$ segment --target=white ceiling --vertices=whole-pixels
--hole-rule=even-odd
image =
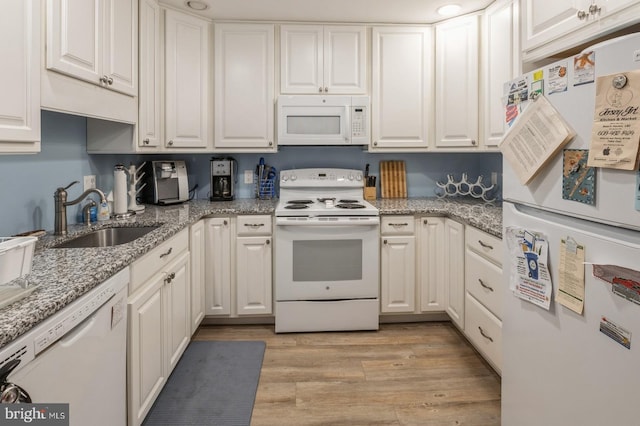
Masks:
[[[208,9],[197,13],[208,18],[216,20],[245,20],[290,21],[347,22],[376,23],[398,23],[417,24],[432,23],[445,19],[437,14],[436,9],[443,5],[453,3],[459,4],[462,8],[460,14],[465,14],[486,8],[494,0],[198,0],[208,5]],[[165,4],[184,10],[194,11],[186,6],[186,0],[160,0]]]

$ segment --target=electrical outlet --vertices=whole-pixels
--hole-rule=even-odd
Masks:
[[[253,182],[253,170],[245,170],[244,173],[244,183],[247,184],[252,184]]]
[[[491,175],[491,183],[492,185],[496,185],[498,183],[498,179],[497,172],[492,172]]]
[[[84,178],[83,183],[84,187],[83,191],[90,189],[96,188],[96,175],[86,175],[88,176],[84,176]]]

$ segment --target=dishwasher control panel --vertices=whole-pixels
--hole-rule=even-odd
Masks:
[[[34,343],[35,356],[66,334],[91,315],[112,297],[116,292],[114,286],[107,285],[105,288],[99,287],[100,291],[90,296],[88,300],[81,302],[80,306],[71,308],[73,310],[52,324],[48,325],[47,329],[36,336]]]

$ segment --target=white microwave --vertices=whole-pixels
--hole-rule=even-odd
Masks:
[[[370,100],[368,96],[330,96],[308,95],[291,95],[289,96],[279,96],[277,103],[277,123],[278,145],[368,145],[370,140]]]

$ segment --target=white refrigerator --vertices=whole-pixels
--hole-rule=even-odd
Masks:
[[[502,424],[506,426],[600,425],[640,425],[640,305],[614,291],[612,282],[594,277],[592,264],[609,265],[640,271],[640,211],[636,210],[637,172],[597,168],[593,180],[596,186],[585,189],[585,194],[595,189],[595,200],[563,199],[563,149],[526,185],[522,185],[508,162],[503,160],[503,203],[504,284],[502,392]],[[595,82],[587,83],[590,64],[574,69],[574,56],[543,67],[545,96],[578,135],[564,149],[589,149],[595,108]],[[552,295],[549,310],[515,295],[513,277],[517,268],[512,245],[509,251],[509,228],[537,233],[548,242],[548,269],[552,283]],[[584,279],[583,312],[577,313],[558,302],[561,240],[569,237],[584,248]],[[640,33],[597,44],[583,53],[594,52],[587,57],[594,62],[595,77],[640,69]],[[567,76],[561,79],[558,70],[564,65]],[[529,84],[535,79],[529,74]],[[565,197],[572,192],[565,190]]]

